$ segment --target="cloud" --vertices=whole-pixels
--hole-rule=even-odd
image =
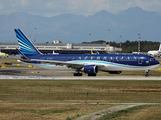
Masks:
[[[88,16],[100,11],[101,10],[105,10],[111,13],[116,13],[122,10],[125,10],[131,7],[135,7],[138,6],[145,10],[152,11],[161,12],[161,1],[159,0],[0,0],[0,10],[1,8],[0,14],[7,14],[18,11],[27,12],[31,14],[44,16],[49,17],[61,14],[65,14],[68,13],[82,15]]]
[[[126,0],[69,0],[68,9],[68,10],[76,12],[80,14],[87,15],[85,16],[93,14],[100,11],[101,10],[107,10],[108,12],[115,13],[119,12],[121,10],[127,9],[132,6],[134,7],[135,6],[132,1]]]
[[[145,10],[150,11],[161,12],[161,1],[159,0],[136,0],[136,5],[140,7]]]
[[[0,9],[3,9],[3,5],[1,3],[0,5]]]

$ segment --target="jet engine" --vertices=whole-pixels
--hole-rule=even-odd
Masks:
[[[85,67],[81,70],[84,71],[86,74],[87,72],[89,76],[96,76],[96,73],[98,73],[98,67],[95,65],[88,65],[84,66]]]

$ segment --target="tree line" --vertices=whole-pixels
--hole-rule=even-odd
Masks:
[[[137,52],[138,50],[138,41],[131,41],[127,40],[127,41],[121,43],[122,53],[128,53]],[[144,41],[140,41],[140,52],[148,52],[150,50],[158,50],[159,48],[160,42],[146,41],[146,40]],[[109,43],[103,40],[97,40],[99,41],[84,42],[81,43],[83,44],[109,44]],[[115,41],[111,41],[110,44],[112,46],[121,48],[120,47],[120,43],[116,43]]]

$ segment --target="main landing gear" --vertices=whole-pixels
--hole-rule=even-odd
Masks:
[[[77,76],[82,76],[82,73],[77,72],[79,73],[75,73],[72,75]]]
[[[146,74],[145,76],[148,77],[149,70],[145,70]]]
[[[82,76],[82,73],[78,72],[76,73],[74,73],[73,76]],[[98,74],[94,73],[88,73],[88,76],[96,76]]]
[[[77,72],[79,73],[75,73],[72,75],[77,76],[82,76],[82,73]],[[94,73],[92,74],[88,74],[88,76],[96,76],[96,74]]]

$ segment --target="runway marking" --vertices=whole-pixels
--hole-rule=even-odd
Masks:
[[[0,75],[0,79],[22,79],[41,80],[45,79],[52,80],[161,80],[161,76],[151,76],[147,77],[141,76],[99,76],[93,77],[83,76],[79,77],[69,76],[65,76],[61,77],[57,76],[53,77],[55,76],[51,77],[45,76],[22,76],[6,75]]]
[[[5,75],[7,76],[3,75],[1,77],[0,75],[0,79],[25,79],[38,80],[43,80],[41,79],[45,80],[48,79],[52,80],[56,79],[54,77],[50,77],[38,76],[11,76]]]
[[[81,77],[55,77],[55,80],[161,80],[161,77],[159,76],[151,76],[147,77],[141,76],[99,76],[93,77],[83,76]]]

